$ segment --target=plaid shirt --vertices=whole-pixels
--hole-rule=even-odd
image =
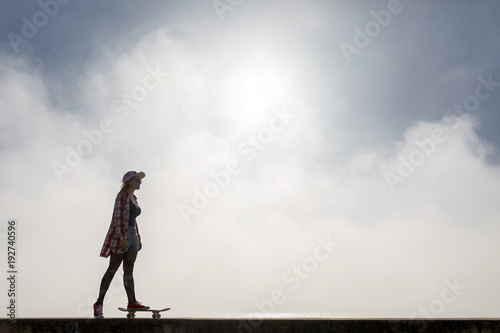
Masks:
[[[123,238],[128,239],[128,233],[130,209],[128,192],[120,192],[116,198],[111,223],[104,241],[100,254],[101,257],[107,258],[111,252],[119,254],[123,253],[127,250],[120,248],[120,243]],[[136,228],[139,241],[141,240],[138,227],[136,222]]]

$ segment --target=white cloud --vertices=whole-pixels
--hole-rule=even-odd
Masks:
[[[324,130],[325,114],[305,102],[293,79],[298,71],[280,54],[246,53],[238,49],[218,60],[219,48],[200,48],[195,51],[189,41],[174,37],[165,29],[149,35],[129,49],[113,49],[101,44],[83,75],[75,80],[80,93],[75,106],[88,111],[72,115],[54,108],[46,91],[51,82],[30,65],[3,56],[1,96],[9,107],[2,120],[2,139],[0,203],[1,219],[19,218],[20,316],[90,316],[88,299],[94,299],[108,261],[97,257],[110,221],[114,196],[119,188],[121,174],[130,169],[144,170],[147,175],[138,196],[144,212],[138,219],[144,244],[136,265],[136,281],[139,300],[154,306],[172,306],[174,316],[224,315],[230,312],[259,312],[254,303],[270,297],[271,290],[282,289],[286,299],[275,311],[329,313],[333,315],[372,317],[383,316],[406,317],[440,295],[445,280],[457,279],[468,288],[438,316],[449,316],[494,314],[499,272],[490,261],[499,249],[497,235],[499,170],[484,160],[490,148],[477,137],[475,121],[464,116],[459,127],[446,122],[420,123],[406,130],[404,141],[353,153],[353,158],[341,163],[326,163],[334,159],[327,155],[339,133]],[[221,172],[232,159],[238,161],[242,172],[231,177],[228,185],[187,225],[179,212],[180,203],[192,204],[194,190],[214,181],[209,172]],[[103,134],[100,143],[91,146],[91,152],[59,182],[51,162],[66,163],[66,145],[76,149],[81,141],[89,140],[82,132],[97,129],[102,119],[111,118],[114,130]],[[293,290],[282,276],[295,265],[303,265],[318,245],[318,237],[329,237],[340,246]],[[123,107],[122,94],[131,95],[149,73],[147,67],[169,73],[135,106],[115,113],[110,104]],[[391,189],[383,172],[397,173],[402,158],[407,159],[419,148],[423,153],[412,158],[419,163]],[[295,116],[282,130],[272,132],[273,106]],[[120,316],[115,309],[126,301],[124,292],[117,287],[105,309],[105,316]],[[263,149],[254,148],[254,159],[238,150],[242,143],[251,148],[249,137],[260,137]],[[436,129],[442,130],[447,139],[429,146]],[[266,42],[251,48],[266,52]],[[428,154],[416,142],[427,142]],[[342,100],[331,102],[349,108]],[[339,151],[352,149],[346,144]]]

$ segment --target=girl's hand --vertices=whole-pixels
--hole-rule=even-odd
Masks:
[[[128,240],[126,238],[122,238],[124,239],[121,239],[120,244],[120,248],[122,249],[126,249],[128,246]]]

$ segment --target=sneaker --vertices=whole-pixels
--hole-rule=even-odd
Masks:
[[[102,304],[97,304],[97,302],[93,304],[94,312],[94,316],[96,319],[100,319],[104,318],[103,315],[103,308]]]
[[[145,306],[141,304],[142,303],[136,301],[134,304],[128,304],[127,309],[128,310],[135,310],[139,311],[144,310],[149,310],[150,308],[149,306]]]

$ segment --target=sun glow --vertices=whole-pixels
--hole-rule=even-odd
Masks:
[[[270,116],[272,108],[283,108],[289,97],[289,80],[285,72],[280,70],[273,64],[251,64],[242,66],[236,68],[230,72],[223,82],[224,113],[224,117],[240,130],[251,129],[260,126],[266,122]]]

